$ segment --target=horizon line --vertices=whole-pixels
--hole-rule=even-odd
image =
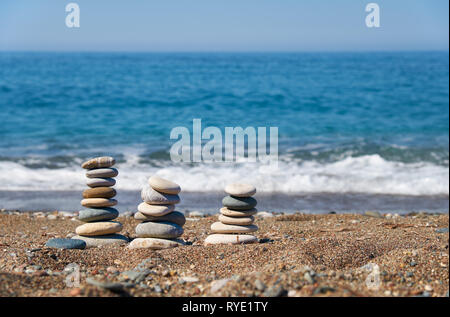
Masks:
[[[190,54],[201,53],[205,53],[209,54],[214,53],[224,54],[229,53],[281,53],[385,53],[426,52],[431,52],[450,53],[449,48],[445,49],[388,49],[384,50],[380,49],[376,50],[185,50],[187,51],[179,50],[38,50],[0,50],[0,53],[164,53],[168,54],[175,53]]]

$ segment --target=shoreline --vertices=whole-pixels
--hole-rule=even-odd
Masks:
[[[363,213],[368,210],[376,210],[383,213],[393,213],[406,214],[412,212],[420,212],[449,214],[449,195],[421,196],[349,193],[340,194],[336,193],[257,193],[258,203],[257,210],[262,211],[277,211],[289,214],[299,212],[314,214],[326,214],[331,212],[340,213]],[[81,191],[77,190],[46,191],[12,191],[0,190],[0,209],[26,211],[49,211],[60,210],[74,212],[80,210]],[[210,214],[218,213],[221,207],[221,200],[225,195],[222,191],[198,192],[187,192],[183,191],[181,195],[182,203],[176,208],[183,212],[198,211]],[[121,213],[129,211],[135,212],[138,204],[141,202],[139,190],[118,190],[117,197],[118,203],[117,208]]]
[[[232,246],[227,245],[203,246],[203,241],[210,232],[209,227],[216,220],[216,216],[188,218],[182,238],[187,242],[186,246],[157,251],[144,249],[130,250],[123,246],[111,246],[81,250],[60,250],[44,247],[46,240],[55,237],[65,237],[73,232],[78,223],[71,215],[56,212],[39,214],[27,213],[11,214],[0,211],[0,296],[259,296],[448,296],[449,285],[448,274],[448,237],[449,216],[420,214],[408,216],[378,217],[355,214],[338,214],[320,215],[302,214],[280,215],[257,219],[259,244]],[[68,273],[63,269],[72,262],[80,265],[80,286],[67,288],[64,281]],[[374,289],[367,287],[368,267],[370,263],[379,265],[380,288]],[[136,222],[133,217],[121,215],[118,219],[124,226],[121,233],[133,239]],[[144,271],[138,271],[138,267],[145,267]],[[111,289],[112,285],[122,290]]]

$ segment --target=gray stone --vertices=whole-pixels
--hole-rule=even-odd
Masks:
[[[92,169],[87,171],[86,173],[86,177],[91,178],[103,178],[116,177],[118,174],[118,170],[114,168],[98,168],[96,169]]]
[[[107,289],[113,292],[123,292],[125,288],[134,286],[134,284],[132,283],[126,283],[108,282],[104,282],[98,281],[90,277],[86,278],[87,283],[95,286],[100,288]]]
[[[171,222],[179,225],[180,226],[184,226],[186,219],[183,213],[176,211],[174,211],[170,213],[159,217],[153,216],[145,215],[140,212],[137,212],[134,216],[135,220],[140,220],[145,222],[149,221],[158,222]]]
[[[119,213],[115,208],[110,208],[106,207],[108,208],[94,208],[84,209],[80,211],[79,210],[78,220],[85,222],[101,221],[108,220],[112,220],[118,217]]]
[[[155,238],[170,239],[180,237],[183,233],[183,228],[175,223],[167,222],[144,222],[146,223],[141,223],[136,226],[136,233],[138,237],[145,238]]]
[[[253,208],[257,205],[257,201],[252,197],[241,197],[227,196],[223,198],[222,202],[223,206],[229,208],[229,209],[240,210],[248,210]]]
[[[116,182],[114,178],[90,178],[86,180],[86,184],[90,187],[92,188],[97,187],[110,187],[115,185],[116,183]]]
[[[439,234],[445,233],[449,233],[449,229],[448,227],[446,228],[440,228],[435,230],[436,233],[441,233]]]
[[[283,296],[287,294],[286,290],[284,290],[282,286],[278,285],[274,285],[266,290],[263,294],[263,296],[270,297],[279,297]]]
[[[93,236],[91,237],[75,235],[72,239],[77,239],[82,240],[86,242],[86,246],[87,248],[113,244],[123,244],[128,242],[128,238],[122,235],[118,234],[110,234],[112,235]]]
[[[54,239],[49,239],[45,245],[48,247],[62,249],[85,249],[86,245],[85,241],[77,239],[52,238]]]
[[[177,204],[181,201],[180,200],[179,196],[176,194],[167,194],[159,192],[155,190],[151,187],[147,185],[143,187],[141,193],[141,197],[143,201],[149,204],[164,205],[168,205]]]
[[[148,275],[152,272],[151,271],[147,269],[143,270],[138,270],[140,271],[131,270],[123,272],[122,273],[120,277],[124,280],[128,280],[138,283],[142,282],[146,277]]]

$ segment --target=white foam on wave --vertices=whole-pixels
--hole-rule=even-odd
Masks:
[[[449,195],[449,168],[430,163],[405,163],[388,161],[376,154],[357,157],[348,157],[332,163],[321,163],[314,161],[301,161],[285,158],[277,163],[279,167],[257,163],[247,163],[233,164],[227,163],[187,165],[174,165],[166,161],[152,166],[141,164],[133,155],[128,157],[126,163],[118,164],[119,173],[116,189],[138,190],[146,183],[149,176],[156,174],[179,183],[184,191],[222,191],[227,183],[243,181],[254,184],[259,192],[308,193],[360,193],[406,195]],[[79,166],[67,167],[63,169],[31,169],[14,162],[0,162],[0,190],[82,190],[86,188],[84,172]]]

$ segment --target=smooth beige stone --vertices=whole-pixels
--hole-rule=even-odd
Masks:
[[[158,239],[160,238],[137,238],[132,241],[131,242],[128,246],[129,249],[139,249],[141,248],[157,250],[171,248],[183,245],[183,242],[180,240]]]
[[[75,231],[77,235],[87,236],[91,236],[106,235],[116,233],[122,230],[122,224],[118,222],[110,221],[101,221],[103,222],[98,222],[86,223],[77,227]]]
[[[211,229],[213,233],[238,233],[236,234],[245,233],[249,233],[254,232],[258,230],[258,227],[255,225],[242,226],[240,225],[232,225],[224,224],[220,222],[216,222],[211,225]]]
[[[119,245],[128,243],[128,238],[122,235],[118,234],[111,234],[109,235],[94,236],[92,237],[76,235],[71,239],[77,239],[85,241],[86,245],[87,248],[94,247],[96,247],[106,245],[117,244]]]
[[[81,167],[85,169],[102,168],[107,168],[113,166],[115,163],[115,159],[112,157],[107,156],[103,157],[100,157],[94,158],[82,163]]]
[[[171,181],[165,179],[155,175],[151,177],[150,177],[148,181],[149,185],[156,191],[168,194],[178,194],[181,190],[180,186],[177,184]]]
[[[98,168],[96,169],[92,169],[87,171],[86,173],[86,177],[91,178],[105,178],[116,177],[118,174],[118,170],[114,168]]]
[[[151,205],[145,202],[141,202],[137,207],[138,211],[145,215],[152,216],[163,216],[170,213],[170,212],[174,211],[175,207],[174,205]]]
[[[149,204],[156,205],[167,205],[178,204],[180,201],[180,197],[176,194],[168,194],[159,192],[153,189],[152,187],[148,186],[144,186],[142,189],[141,193],[141,197],[143,201]]]
[[[226,208],[228,207],[224,207],[220,209],[221,214],[231,217],[248,217],[257,214],[257,209],[255,208],[248,210],[233,210]]]
[[[258,240],[255,236],[251,235],[245,235],[223,234],[212,234],[205,239],[204,244],[204,245],[217,244],[243,244],[256,243]]]
[[[249,225],[253,224],[254,220],[254,218],[253,216],[245,217],[231,217],[220,214],[218,218],[219,221],[224,224],[237,225]]]
[[[232,183],[234,184],[230,184],[225,187],[225,192],[230,195],[237,197],[249,197],[253,196],[256,192],[256,188],[253,185],[241,183]]]
[[[116,196],[116,192],[114,188],[108,187],[96,187],[94,188],[90,188],[83,191],[83,198],[112,198]]]
[[[114,206],[117,204],[117,200],[113,199],[103,198],[88,198],[81,200],[81,205],[87,207],[109,207]]]

